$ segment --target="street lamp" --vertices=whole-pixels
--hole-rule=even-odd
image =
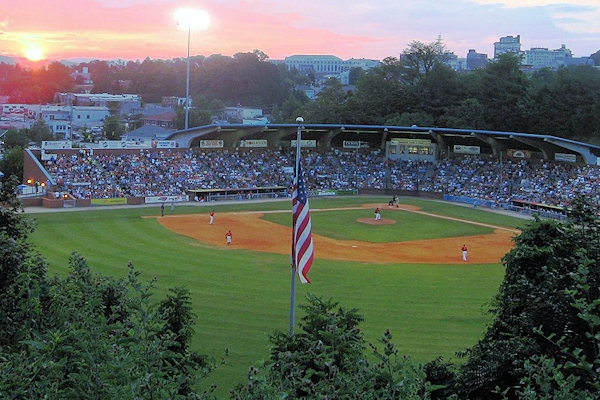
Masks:
[[[189,85],[190,63],[190,42],[191,30],[203,30],[209,27],[210,19],[209,15],[206,11],[197,9],[178,9],[175,13],[175,17],[178,26],[179,26],[183,29],[187,29],[188,33],[187,42],[187,62],[186,85],[185,119],[185,129],[188,129],[189,113]]]

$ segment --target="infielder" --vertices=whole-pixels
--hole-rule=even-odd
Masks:
[[[466,244],[463,244],[462,249],[461,247],[463,257],[463,261],[466,262],[467,262],[467,254],[468,250]]]
[[[226,241],[228,246],[230,246],[232,242],[232,234],[230,230],[228,230],[228,232],[226,234]]]
[[[210,215],[210,220],[209,224],[212,225],[214,221],[214,210],[211,210]]]

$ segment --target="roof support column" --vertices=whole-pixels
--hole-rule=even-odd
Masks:
[[[333,138],[341,133],[344,129],[344,127],[342,127],[338,129],[334,129],[330,130],[326,133],[320,138],[318,140],[317,147],[320,149],[326,150],[331,148],[331,143]]]
[[[492,148],[493,156],[497,158],[498,158],[500,153],[505,152],[507,148],[506,144],[501,142],[494,138],[472,132],[471,135],[475,137],[483,142],[487,144]]]
[[[444,137],[440,134],[431,130],[427,131],[432,138],[433,138],[437,145],[438,149],[438,155],[440,159],[441,157],[441,152],[445,153],[449,151],[448,148],[447,143]],[[446,155],[449,156],[449,154]]]
[[[388,136],[388,128],[384,128],[382,135],[382,137],[380,147],[381,149],[384,153],[385,155],[386,148],[386,144]]]
[[[544,141],[580,154],[584,160],[586,164],[596,165],[598,157],[591,152],[589,148],[573,143],[567,143],[563,141],[558,141],[554,139],[550,138],[546,138]]]

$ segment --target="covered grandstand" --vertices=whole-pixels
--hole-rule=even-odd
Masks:
[[[355,125],[303,124],[302,144],[308,186],[314,195],[348,194],[355,193],[417,195],[495,207],[514,206],[513,199],[562,207],[579,193],[598,198],[600,147],[553,136],[508,132],[466,130],[443,128]],[[67,205],[85,206],[99,204],[139,204],[152,202],[277,197],[288,196],[291,183],[297,124],[269,124],[265,125],[209,125],[175,132],[163,141],[120,141],[77,144],[62,142],[39,149],[27,149],[25,156],[25,180],[47,184],[52,195],[38,201],[46,206],[59,207]]]

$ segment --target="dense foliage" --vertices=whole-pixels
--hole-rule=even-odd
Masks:
[[[570,218],[566,223],[544,220],[535,220],[515,239],[515,247],[505,256],[506,274],[492,309],[495,319],[480,342],[468,351],[468,359],[459,372],[457,390],[461,397],[483,399],[500,398],[500,392],[509,397],[537,398],[526,395],[533,391],[539,395],[543,393],[551,398],[566,389],[575,398],[600,398],[600,336],[597,331],[600,326],[600,229],[597,208],[588,204],[582,198],[574,202]],[[559,374],[563,376],[564,382],[557,381]]]
[[[139,273],[131,266],[128,278],[119,280],[92,273],[83,257],[73,253],[70,260],[71,273],[66,278],[48,277],[46,262],[28,245],[27,238],[33,227],[20,211],[20,206],[13,196],[14,182],[9,179],[2,184],[0,215],[0,398],[21,399],[193,399],[206,396],[194,392],[201,371],[208,371],[212,363],[206,358],[189,349],[194,318],[187,289],[173,288],[167,298],[159,302],[152,298],[152,283],[145,285],[138,280]]]
[[[421,367],[411,362],[409,358],[400,356],[397,347],[391,342],[392,336],[388,330],[379,341],[380,348],[376,345],[370,345],[375,362],[371,362],[365,351],[366,344],[358,325],[363,319],[356,309],[347,310],[330,300],[325,300],[309,295],[307,305],[302,307],[306,314],[302,319],[299,332],[292,335],[279,331],[270,336],[272,346],[270,358],[249,370],[247,384],[238,386],[232,393],[234,399],[253,399],[257,400],[270,399],[296,398],[309,399],[426,399],[431,388],[425,379],[425,373]]]

